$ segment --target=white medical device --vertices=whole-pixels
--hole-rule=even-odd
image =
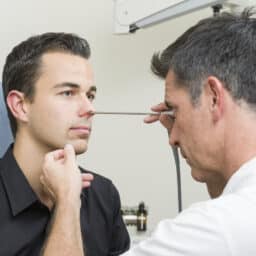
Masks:
[[[134,32],[139,29],[151,26],[176,17],[199,10],[203,8],[210,7],[216,8],[217,11],[219,7],[232,12],[236,12],[240,11],[246,7],[256,6],[256,0],[114,0],[114,34],[125,34],[129,33]]]

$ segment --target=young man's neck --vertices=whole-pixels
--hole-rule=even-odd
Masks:
[[[42,202],[47,204],[49,200],[48,198],[45,198],[45,193],[44,193],[42,185],[40,181],[40,177],[42,172],[42,167],[45,155],[49,150],[43,148],[38,144],[29,138],[26,138],[26,136],[16,136],[13,149],[13,153],[16,160],[20,168],[27,179],[32,188],[38,197]]]

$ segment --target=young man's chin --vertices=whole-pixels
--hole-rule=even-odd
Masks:
[[[68,140],[64,142],[65,143],[60,144],[53,149],[51,150],[61,149],[61,148],[63,149],[66,144],[69,144],[73,146],[74,150],[76,155],[82,154],[86,152],[88,148],[88,141],[82,140]]]
[[[88,150],[86,149],[82,149],[78,148],[80,149],[75,149],[76,156],[77,155],[79,155],[84,153]]]
[[[88,146],[87,142],[83,142],[85,143],[76,143],[72,144],[74,148],[76,155],[82,154],[86,152],[88,148]]]

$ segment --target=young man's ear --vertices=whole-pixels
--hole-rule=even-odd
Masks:
[[[7,97],[7,104],[14,117],[19,120],[25,122],[27,121],[27,107],[24,95],[25,94],[16,90],[11,90],[13,91],[10,91]]]
[[[207,79],[206,90],[209,101],[209,107],[212,114],[213,120],[214,122],[218,121],[221,117],[223,113],[224,107],[224,88],[223,84],[217,77],[213,76],[209,76]]]

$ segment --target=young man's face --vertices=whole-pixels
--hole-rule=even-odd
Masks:
[[[56,52],[43,54],[42,59],[40,76],[35,85],[35,94],[32,103],[28,103],[28,116],[27,131],[33,143],[41,147],[47,151],[62,148],[68,143],[73,145],[77,154],[85,152],[87,148],[88,141],[91,131],[94,108],[92,104],[96,91],[94,84],[93,72],[89,61],[82,57],[66,53]]]
[[[217,169],[215,165],[216,157],[218,157],[216,154],[218,146],[218,141],[217,136],[214,135],[216,130],[213,123],[210,107],[210,100],[208,95],[203,91],[200,97],[200,102],[195,107],[192,103],[189,93],[183,88],[177,87],[174,73],[170,71],[166,77],[165,100],[166,105],[169,109],[174,111],[174,118],[170,119],[167,115],[162,115],[160,118],[161,123],[167,128],[169,136],[169,141],[171,145],[178,146],[182,155],[190,166],[192,171],[192,175],[195,180],[202,182],[208,182],[211,180],[212,174]]]

